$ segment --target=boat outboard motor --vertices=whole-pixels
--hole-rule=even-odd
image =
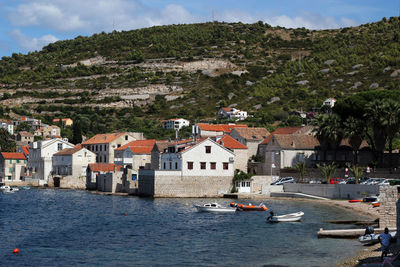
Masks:
[[[374,233],[374,227],[372,226],[367,226],[365,230],[365,234],[363,235],[369,235]]]

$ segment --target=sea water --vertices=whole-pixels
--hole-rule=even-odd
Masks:
[[[0,266],[332,266],[340,259],[350,256],[361,247],[356,240],[330,239],[317,239],[317,231],[321,228],[330,229],[355,227],[324,223],[325,220],[348,219],[361,218],[357,214],[332,206],[323,205],[319,202],[267,199],[262,202],[277,215],[301,211],[305,213],[302,221],[294,223],[266,223],[267,212],[237,212],[228,214],[198,213],[193,205],[216,201],[227,206],[233,200],[223,199],[159,199],[98,195],[83,191],[44,189],[30,189],[10,194],[0,193]],[[258,204],[262,201],[244,200],[240,203]],[[13,248],[19,248],[19,254],[13,254]]]

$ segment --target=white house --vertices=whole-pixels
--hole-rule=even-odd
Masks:
[[[139,170],[139,194],[146,195],[169,197],[206,197],[219,196],[230,191],[231,186],[234,173],[234,162],[235,156],[234,152],[224,147],[211,139],[208,138],[198,142],[195,141],[182,143],[177,143],[168,147],[168,152],[161,154],[161,170]]]
[[[119,132],[121,133],[98,134],[82,143],[83,147],[84,147],[96,154],[96,163],[114,163],[114,150],[132,141],[136,140],[140,140],[144,139],[143,137],[143,133]]]
[[[2,128],[6,129],[9,133],[11,135],[15,134],[14,133],[14,126],[12,122],[10,121],[8,121],[0,120],[0,128]]]
[[[221,109],[218,111],[218,117],[222,118],[226,118],[234,120],[245,120],[248,116],[246,111],[242,111],[235,108],[232,108],[227,107],[223,108],[219,108]]]
[[[337,100],[334,98],[330,98],[326,99],[323,103],[323,106],[330,106],[328,107],[333,108]]]
[[[164,120],[163,123],[163,128],[166,129],[179,129],[179,130],[183,128],[184,127],[188,127],[190,123],[189,121],[182,118],[177,118],[175,119]]]
[[[52,164],[52,176],[54,180],[54,184],[57,188],[57,185],[63,187],[80,188],[85,189],[86,185],[86,178],[87,168],[89,164],[95,163],[96,159],[96,154],[80,146],[73,148],[67,148],[62,150],[58,152],[53,155]]]
[[[60,138],[56,138],[56,139],[34,142],[30,144],[29,153],[29,157],[27,167],[28,172],[27,176],[30,176],[34,179],[39,179],[40,184],[47,184],[52,170],[52,158],[54,154],[66,148],[73,148],[74,145]]]

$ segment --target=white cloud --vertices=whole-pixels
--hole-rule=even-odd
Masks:
[[[19,5],[8,15],[13,25],[21,27],[34,26],[55,30],[61,32],[85,31],[90,33],[104,31],[110,31],[114,29],[121,30],[127,30],[158,25],[178,23],[187,23],[194,22],[194,18],[184,7],[177,5],[169,5],[162,9],[151,8],[142,4],[137,0],[115,0],[111,1],[105,0],[33,0]]]
[[[239,21],[247,23],[253,23],[260,20],[265,22],[273,26],[279,26],[289,28],[299,28],[304,27],[310,29],[330,29],[344,27],[353,26],[357,25],[357,22],[353,20],[345,18],[341,18],[339,21],[332,17],[306,12],[301,13],[294,17],[290,17],[286,15],[271,16],[267,16],[263,14],[259,14],[253,15],[243,11],[231,10],[222,12],[218,17],[218,20],[222,21],[231,22],[235,22]]]
[[[18,30],[15,30],[11,32],[11,36],[15,39],[19,46],[25,50],[30,51],[41,50],[45,45],[58,41],[58,38],[54,36],[49,34],[43,36],[39,38],[32,38],[28,36],[25,35]]]

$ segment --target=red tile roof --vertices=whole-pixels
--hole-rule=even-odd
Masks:
[[[271,134],[270,133],[267,129],[263,128],[253,128],[247,127],[249,128],[239,128],[235,129],[235,133],[236,131],[240,136],[248,141],[258,141],[263,140],[269,136]]]
[[[288,134],[286,135],[280,134],[276,135],[274,135],[274,137],[282,149],[314,149],[319,146],[320,146],[320,144],[318,140],[315,136],[310,135]]]
[[[25,154],[28,155],[29,155],[29,146],[23,146],[21,147]]]
[[[1,152],[2,155],[4,159],[17,159],[26,160],[26,155],[25,157],[24,153],[20,153],[8,152]]]
[[[216,142],[221,145],[222,145],[227,148],[232,149],[247,149],[248,147],[236,140],[230,136],[229,135],[225,135]]]
[[[83,144],[85,145],[90,144],[102,144],[109,143],[113,141],[119,137],[128,133],[112,133],[110,134],[98,134],[82,143]]]
[[[224,132],[229,133],[235,128],[245,128],[249,127],[247,125],[221,124],[211,124],[203,123],[199,123],[197,124],[200,129],[204,131],[205,131]]]
[[[66,148],[54,154],[55,156],[66,155],[71,155],[77,152],[83,148],[79,148],[73,147],[75,148]]]
[[[114,164],[112,163],[91,163],[93,164],[89,164],[89,167],[92,172],[113,172],[114,170],[119,171],[123,168],[123,166]]]
[[[155,138],[150,140],[139,140],[133,141],[120,147],[120,148],[115,149],[115,151],[122,151],[128,148],[134,153],[143,154],[150,154],[156,142]]]
[[[263,140],[264,141],[259,144],[267,144],[271,141],[272,135],[282,134],[286,135],[289,134],[293,134],[300,130],[303,127],[284,127],[282,128],[277,128],[271,135],[267,136],[267,138]]]

